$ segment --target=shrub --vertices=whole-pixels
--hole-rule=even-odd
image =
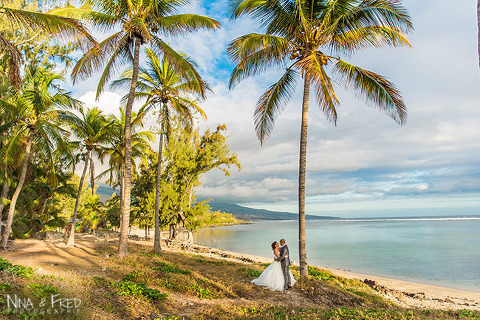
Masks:
[[[35,270],[33,268],[20,265],[14,265],[7,260],[2,258],[0,258],[0,271],[7,272],[23,278],[32,278]]]
[[[143,283],[137,283],[132,281],[124,280],[119,282],[112,282],[111,285],[117,289],[117,293],[122,296],[142,296],[150,299],[157,300],[163,300],[168,297],[168,294],[159,292],[160,290],[147,288],[147,286]]]
[[[52,286],[32,283],[27,285],[26,288],[31,289],[32,293],[35,297],[40,298],[46,297],[53,294],[58,294],[59,290],[56,288]]]
[[[245,273],[245,277],[254,277],[256,278],[260,276],[262,272],[258,270],[250,268],[241,268],[238,270],[244,273]]]
[[[163,262],[154,262],[154,263],[156,266],[152,268],[154,270],[163,272],[167,273],[186,274],[191,274],[191,271],[187,270],[180,269],[179,267]]]

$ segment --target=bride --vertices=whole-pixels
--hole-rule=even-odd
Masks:
[[[283,272],[281,267],[281,263],[278,261],[273,261],[263,272],[258,278],[251,281],[253,284],[266,287],[268,289],[276,291],[284,291],[284,281],[285,283]],[[279,244],[275,241],[271,245],[275,256],[278,258],[280,254]],[[293,277],[291,271],[289,271],[291,279],[291,285],[293,286],[296,282]]]

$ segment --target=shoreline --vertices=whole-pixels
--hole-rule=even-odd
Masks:
[[[329,268],[321,266],[316,266],[330,272],[335,275],[349,279],[356,279],[367,284],[385,298],[403,307],[410,307],[424,309],[437,309],[458,310],[463,309],[480,310],[480,292],[438,286],[411,281],[397,279],[336,269]],[[188,245],[182,250],[193,253],[202,255],[213,258],[217,258],[246,263],[271,263],[273,259],[265,257],[224,250],[195,243]],[[177,251],[179,248],[169,248],[166,246],[166,250]]]

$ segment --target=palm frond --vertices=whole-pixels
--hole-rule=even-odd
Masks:
[[[331,40],[331,46],[334,51],[348,54],[355,51],[371,47],[379,47],[384,45],[396,47],[401,46],[411,46],[410,42],[400,30],[387,26],[368,26],[370,27],[357,28],[357,29],[334,35]]]
[[[13,87],[17,89],[20,88],[21,83],[20,66],[23,60],[22,54],[15,45],[10,42],[3,36],[2,32],[0,32],[0,52],[6,52],[8,56],[8,78]]]
[[[278,82],[273,85],[262,95],[257,103],[256,109],[254,113],[254,120],[256,133],[262,144],[263,144],[264,140],[269,137],[273,129],[276,119],[286,105],[290,100],[295,90],[295,83],[298,73],[291,68],[288,68]]]
[[[180,35],[202,29],[216,29],[220,28],[220,23],[213,19],[208,17],[192,14],[179,14],[175,15],[171,15],[160,18],[153,23],[153,25],[158,27],[158,29],[166,35]]]
[[[275,36],[258,34],[249,34],[235,39],[229,46],[227,50],[231,58],[238,63],[231,75],[228,87],[232,88],[240,82],[250,76],[259,74],[274,66],[282,65],[286,56],[291,52],[292,46],[289,41],[283,38]]]
[[[112,73],[116,71],[119,65],[125,64],[127,62],[133,62],[133,58],[131,54],[130,46],[131,44],[129,41],[130,37],[126,35],[121,40],[117,45],[112,55],[107,63],[101,76],[98,84],[96,94],[96,98],[98,99],[103,90],[105,85],[111,77]]]
[[[407,33],[413,29],[413,25],[410,16],[399,0],[364,0],[359,3],[355,3],[349,0],[337,1],[346,3],[335,7],[332,6],[328,7],[329,20],[323,20],[322,34],[336,36],[363,28],[370,27],[389,27],[394,30],[403,34]]]
[[[334,91],[333,86],[329,77],[325,71],[322,60],[323,56],[319,53],[313,53],[297,63],[302,69],[304,74],[307,74],[316,92],[316,96],[317,102],[323,113],[329,121],[336,123],[337,119],[337,113],[336,109],[339,105],[339,102]]]
[[[112,15],[106,13],[93,11],[91,5],[85,4],[78,8],[71,6],[67,6],[60,8],[53,9],[47,12],[49,14],[71,18],[85,21],[92,25],[93,27],[98,29],[103,32],[107,32],[113,30],[120,25],[122,21],[118,16]]]
[[[109,37],[100,43],[96,46],[87,51],[79,60],[75,66],[72,71],[72,78],[75,84],[78,79],[85,80],[97,71],[103,66],[104,62],[110,58],[112,53],[118,48],[119,43],[125,40],[126,35],[122,32],[118,32]]]
[[[169,45],[159,38],[153,35],[153,51],[157,53],[162,54],[164,58],[181,77],[187,79],[202,79],[193,65],[187,60],[169,46]],[[205,83],[202,81],[196,83],[196,90],[202,97],[206,97],[206,88],[201,84]]]
[[[345,84],[356,91],[358,95],[364,98],[367,102],[371,102],[381,110],[385,112],[399,124],[403,124],[406,122],[407,110],[400,93],[393,83],[392,83],[382,76],[372,72],[352,65],[342,60],[338,60],[335,65],[335,69],[336,73]]]
[[[33,30],[41,30],[46,31],[53,35],[57,35],[66,40],[79,40],[86,37],[93,45],[97,44],[96,40],[94,39],[80,21],[76,19],[49,14],[24,10],[2,7],[3,14],[5,14],[7,18],[18,23],[22,26],[30,27]]]

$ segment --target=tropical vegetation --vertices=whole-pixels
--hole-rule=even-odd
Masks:
[[[153,109],[158,113],[158,121],[160,125],[157,161],[157,172],[155,192],[155,227],[154,248],[157,253],[161,253],[160,234],[160,222],[159,218],[160,208],[160,194],[162,155],[164,139],[165,134],[169,139],[169,136],[172,131],[172,121],[179,118],[190,131],[193,126],[193,112],[197,112],[204,118],[206,118],[204,111],[200,108],[195,99],[194,95],[204,99],[207,85],[197,73],[191,72],[187,73],[188,77],[175,71],[175,69],[165,58],[161,61],[152,50],[148,49],[146,51],[148,69],[141,69],[138,78],[137,86],[138,90],[134,95],[138,98],[146,98],[145,111]],[[133,68],[124,72],[123,77],[111,83],[113,87],[130,84],[132,80]]]
[[[85,53],[73,68],[72,77],[74,81],[87,78],[100,69],[105,66],[97,88],[97,97],[101,94],[102,90],[113,74],[114,69],[126,64],[132,67],[131,81],[125,108],[125,157],[123,194],[121,199],[122,221],[118,254],[121,258],[128,254],[128,231],[130,219],[131,183],[132,178],[131,169],[131,154],[132,150],[131,131],[131,118],[138,78],[141,46],[147,44],[156,52],[164,57],[178,73],[188,79],[197,72],[192,64],[167,44],[159,35],[169,35],[174,36],[201,29],[216,29],[221,25],[216,20],[203,16],[191,14],[177,14],[178,11],[188,5],[190,1],[172,1],[166,0],[134,1],[116,0],[118,1],[98,0],[94,1],[85,1],[85,5],[80,8],[68,7],[51,11],[56,14],[84,20],[103,31],[119,30],[114,33]],[[94,4],[92,9],[89,4]]]
[[[190,155],[196,155],[200,138],[198,129],[194,129],[195,112],[206,118],[196,99],[204,99],[209,88],[200,76],[192,59],[176,52],[158,35],[179,35],[201,29],[216,29],[220,24],[211,18],[176,12],[188,4],[157,1],[139,3],[95,1],[86,3],[80,8],[69,6],[51,9],[55,3],[11,1],[8,6],[0,5],[0,19],[7,22],[0,27],[0,148],[0,167],[1,171],[0,210],[2,225],[2,248],[6,249],[10,238],[32,237],[48,230],[64,231],[67,246],[74,246],[75,231],[94,232],[102,228],[128,230],[132,224],[151,225],[153,219],[152,210],[137,214],[131,222],[125,212],[139,213],[138,207],[125,208],[125,203],[130,206],[129,186],[133,182],[135,186],[147,179],[136,169],[161,165],[163,157],[170,166],[180,165],[160,152],[156,157],[151,146],[155,138],[154,133],[160,133],[159,143],[163,148],[164,135],[181,135],[185,128],[192,134],[190,144],[181,146],[193,148]],[[87,50],[73,68],[72,77],[74,81],[85,78],[106,64],[97,91],[98,95],[120,65],[131,66],[113,85],[126,84],[130,93],[118,107],[119,113],[115,115],[106,114],[96,106],[85,106],[64,88],[63,81],[74,61],[77,49]],[[225,136],[219,133],[220,149],[212,155],[214,163],[197,168],[190,178],[189,183],[175,191],[194,202],[194,191],[199,175],[213,168],[239,164],[235,155],[227,149]],[[182,224],[193,230],[196,226],[219,222],[209,216],[210,211],[203,200],[201,210],[181,206],[186,212]],[[109,31],[120,24],[123,28],[98,44],[83,24]],[[95,181],[104,178],[117,191],[108,199],[98,197]],[[159,125],[164,125],[165,131],[157,129],[147,130],[144,126],[150,109],[159,113]],[[178,223],[178,215],[162,212],[162,222],[157,224],[156,233]],[[151,46],[146,52],[149,59],[146,68],[139,65],[140,46],[144,44]],[[144,99],[145,105],[136,112],[132,111],[133,99]],[[120,255],[125,252],[126,240],[125,236],[119,248]],[[95,164],[100,163],[104,169],[102,173],[95,172]],[[181,148],[168,140],[169,148]],[[183,123],[172,130],[171,123]],[[157,191],[156,198],[165,197]],[[85,185],[88,174],[90,187]],[[167,177],[169,172],[159,171]],[[58,39],[71,41],[61,43]]]

